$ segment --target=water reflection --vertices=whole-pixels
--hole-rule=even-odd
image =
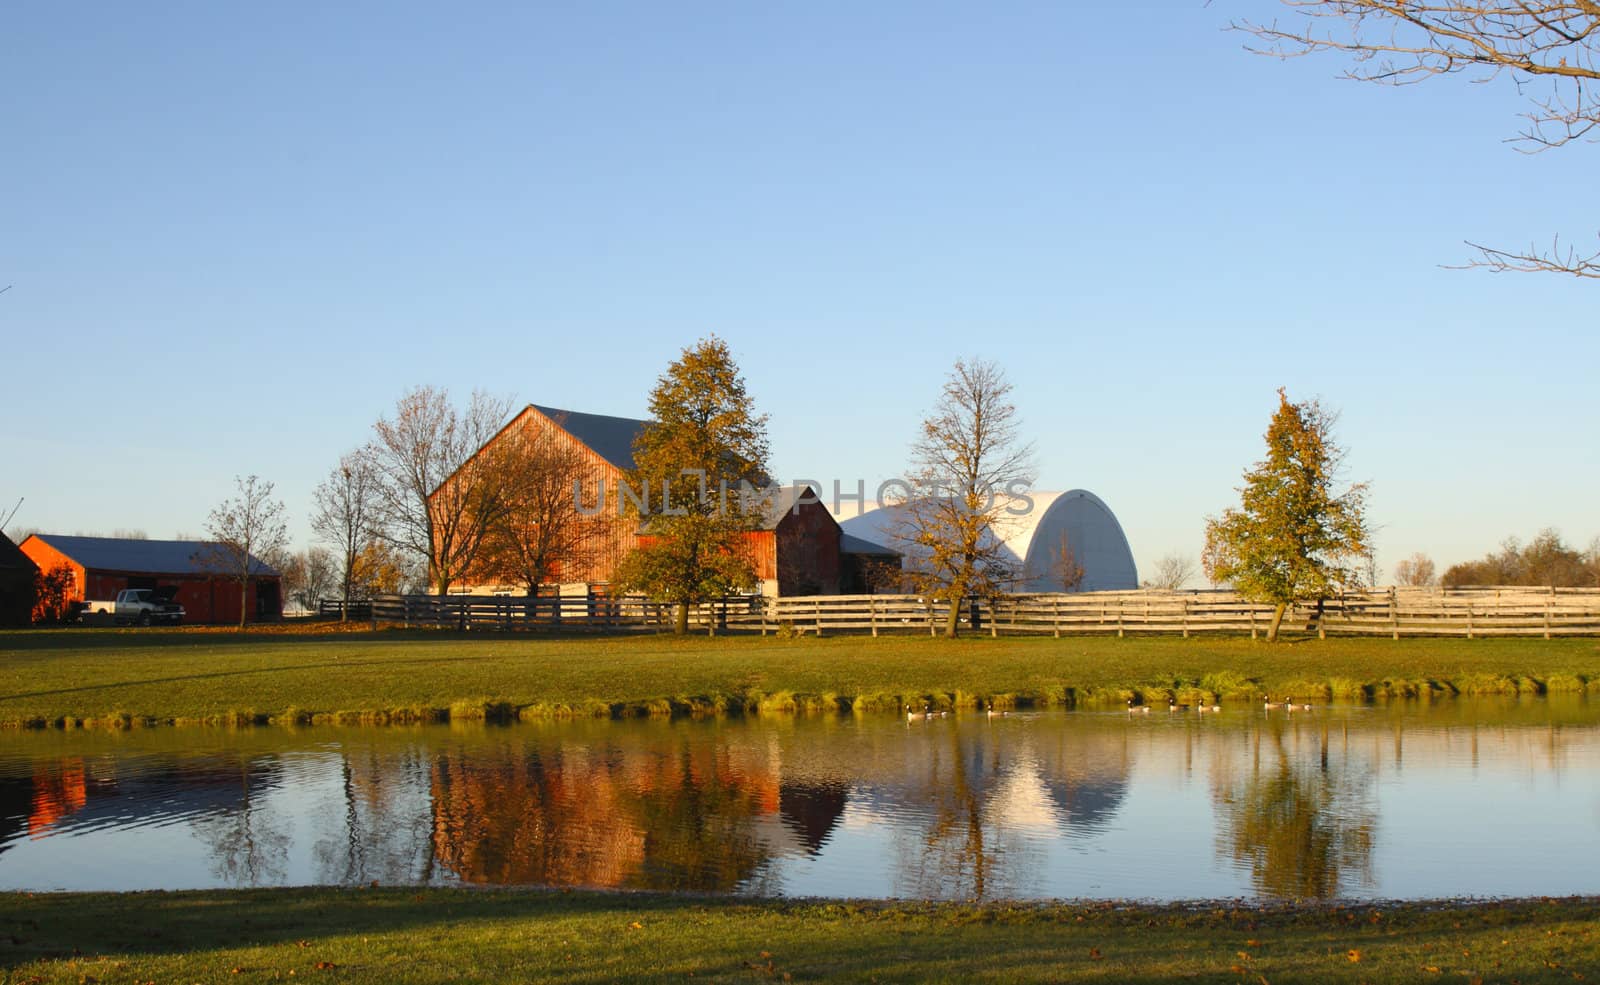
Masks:
[[[1374,797],[1375,773],[1358,758],[1330,754],[1328,729],[1324,726],[1310,741],[1313,749],[1304,749],[1282,718],[1270,721],[1253,733],[1250,761],[1243,765],[1238,756],[1218,755],[1211,772],[1218,817],[1219,848],[1249,870],[1253,887],[1264,896],[1328,899],[1373,888],[1372,853],[1377,820]]]
[[[1600,847],[1600,712],[1589,703],[1520,702],[1328,709],[1293,717],[1243,709],[1214,716],[1129,717],[1092,713],[957,717],[910,724],[890,718],[837,718],[750,722],[569,723],[513,728],[36,734],[0,741],[0,886],[12,888],[134,888],[361,883],[535,885],[732,893],[940,898],[1049,897],[1333,897],[1596,892],[1600,877],[1564,862]],[[1495,856],[1510,824],[1522,848],[1515,867],[1454,866],[1454,858]],[[1515,815],[1469,809],[1487,799],[1520,805]]]

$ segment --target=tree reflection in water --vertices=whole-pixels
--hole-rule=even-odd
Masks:
[[[1324,725],[1310,734],[1281,717],[1263,722],[1252,736],[1253,756],[1220,755],[1212,768],[1213,797],[1218,809],[1218,851],[1249,871],[1252,883],[1259,893],[1278,898],[1335,898],[1372,883],[1372,851],[1377,823],[1373,796],[1374,776],[1363,763],[1330,757],[1328,732]]]
[[[434,843],[439,862],[466,882],[664,889],[723,892],[735,890],[771,857],[769,848],[755,830],[754,821],[779,810],[777,773],[744,750],[726,743],[682,740],[641,748],[614,743],[525,747],[511,743],[440,752],[433,762]]]

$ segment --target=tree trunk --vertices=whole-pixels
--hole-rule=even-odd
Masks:
[[[946,638],[954,638],[958,636],[962,602],[960,598],[950,600],[945,631]]]
[[[1277,641],[1279,628],[1287,609],[1287,603],[1276,603],[1266,636],[1268,642],[1273,642]]]
[[[681,601],[676,604],[674,626],[674,633],[677,635],[687,635],[688,629],[689,607],[689,603],[685,601]]]
[[[245,578],[241,580],[241,606],[240,619],[238,628],[242,630],[246,628],[249,579]]]

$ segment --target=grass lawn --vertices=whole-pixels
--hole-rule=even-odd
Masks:
[[[550,637],[512,634],[394,631],[327,633],[77,629],[0,633],[0,725],[302,721],[373,721],[686,711],[785,711],[811,707],[897,708],[903,698],[945,704],[995,698],[1001,703],[1120,702],[1130,695],[1164,705],[1168,695],[1207,691],[1235,701],[1264,693],[1307,698],[1600,689],[1600,640],[1338,639],[1267,643],[1235,638],[931,639],[923,636],[804,638]]]
[[[0,896],[0,961],[12,982],[609,982],[703,981],[1052,982],[1476,982],[1571,983],[1600,977],[1600,899],[1230,909],[1226,904],[1194,906],[883,904],[747,902],[527,891],[309,889],[187,893]]]

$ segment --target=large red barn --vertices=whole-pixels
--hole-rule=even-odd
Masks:
[[[585,507],[601,509],[595,524],[597,544],[584,565],[563,567],[557,574],[564,585],[606,585],[622,557],[648,539],[633,523],[616,522],[627,473],[634,467],[633,448],[635,439],[648,421],[576,412],[529,404],[476,454],[522,430],[549,433],[580,448],[592,471],[584,486]],[[835,594],[853,586],[851,557],[842,556],[840,527],[812,488],[804,495],[799,487],[784,487],[770,500],[762,527],[743,535],[753,559],[763,595]],[[521,592],[510,580],[481,572],[452,586],[452,591],[477,594]],[[898,560],[893,551],[850,538],[856,548]]]
[[[236,624],[240,619],[240,595],[238,583],[206,562],[214,547],[207,542],[142,540],[134,539],[33,534],[18,546],[43,572],[65,567],[73,576],[73,601],[112,599],[123,589],[175,587],[175,601],[184,607],[186,622]],[[278,619],[282,612],[280,574],[257,558],[251,557],[253,574],[245,602],[250,621]]]

